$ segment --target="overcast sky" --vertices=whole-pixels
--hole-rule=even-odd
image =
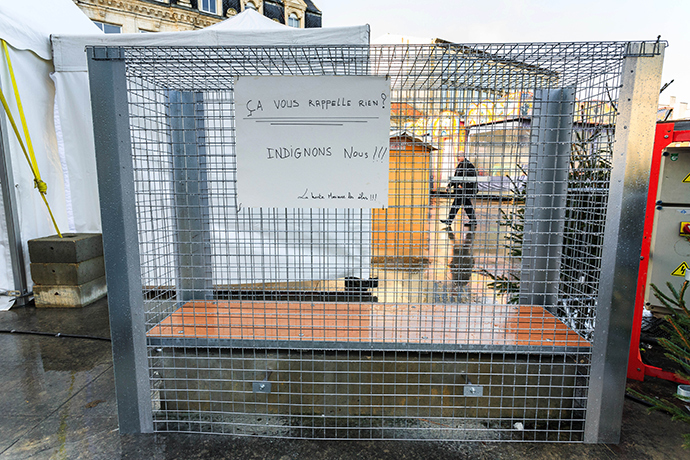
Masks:
[[[690,0],[673,0],[662,2],[631,0],[585,0],[573,1],[551,0],[438,0],[434,1],[412,0],[313,0],[322,13],[324,27],[366,24],[371,25],[371,37],[375,38],[387,33],[420,37],[438,38],[462,43],[509,42],[604,41],[654,40],[659,36],[669,42],[665,58],[662,84],[674,79],[674,83],[661,95],[661,101],[666,103],[672,94],[683,102],[690,102]]]

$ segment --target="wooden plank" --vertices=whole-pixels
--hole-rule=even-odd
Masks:
[[[589,343],[544,309],[536,306],[474,306],[449,304],[437,305],[419,305],[270,302],[246,301],[191,301],[148,331],[148,337],[312,341],[408,343],[551,346],[590,347]]]

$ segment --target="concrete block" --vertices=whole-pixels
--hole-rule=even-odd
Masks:
[[[104,257],[102,256],[76,263],[31,263],[30,266],[32,279],[35,284],[40,285],[80,285],[104,276],[105,274]]]
[[[107,294],[107,289],[105,276],[104,276],[80,285],[65,286],[59,285],[34,285],[33,291],[36,307],[41,308],[57,307],[61,308],[72,307],[82,307],[90,304],[103,297]]]
[[[99,233],[72,233],[70,234],[63,234],[63,238],[59,238],[57,235],[30,240],[28,241],[29,253],[31,262],[38,263],[77,263],[98,257],[103,255],[102,235]]]

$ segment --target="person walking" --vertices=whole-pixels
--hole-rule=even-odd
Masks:
[[[461,206],[469,220],[464,226],[475,228],[477,224],[475,213],[472,200],[476,197],[478,188],[476,180],[477,174],[475,166],[463,156],[459,158],[459,162],[455,170],[454,176],[450,179],[447,190],[453,198],[448,218],[440,221],[450,227]],[[473,178],[464,182],[463,178]]]

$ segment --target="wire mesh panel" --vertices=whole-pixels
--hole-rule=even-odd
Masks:
[[[143,291],[155,430],[281,437],[571,441],[583,440],[607,204],[622,59],[631,54],[628,43],[531,44],[340,47],[126,47],[125,58]],[[387,206],[379,209],[244,207],[237,193],[238,165],[235,83],[239,76],[382,76],[390,82]],[[649,43],[636,52],[641,55],[658,53],[658,45]]]

